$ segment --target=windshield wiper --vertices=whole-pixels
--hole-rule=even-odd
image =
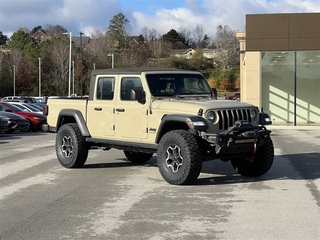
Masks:
[[[157,97],[161,96],[159,97],[166,96],[176,96],[176,94],[168,93],[154,93],[153,96]]]

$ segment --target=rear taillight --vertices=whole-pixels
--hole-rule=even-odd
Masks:
[[[43,108],[43,115],[48,116],[48,105],[45,105]]]

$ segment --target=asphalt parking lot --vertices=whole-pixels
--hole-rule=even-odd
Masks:
[[[57,161],[54,148],[55,134],[40,132],[0,134],[0,240],[23,239],[144,239],[148,240],[195,239],[223,239],[230,240],[279,239],[283,240],[320,239],[320,131],[320,127],[287,127],[269,126],[275,149],[275,159],[271,170],[266,174],[258,178],[243,177],[236,173],[230,164],[219,161],[205,162],[198,180],[191,186],[175,186],[167,184],[161,177],[158,170],[155,156],[145,165],[134,165],[127,161],[121,150],[104,151],[96,150],[90,152],[86,165],[81,169],[64,169]]]

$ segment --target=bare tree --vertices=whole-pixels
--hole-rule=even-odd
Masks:
[[[195,42],[198,48],[202,47],[201,46],[201,43],[205,35],[205,31],[203,25],[199,24],[198,23],[196,27],[193,31],[193,34]]]
[[[145,27],[141,29],[140,34],[143,36],[145,43],[148,43],[149,39],[150,41],[149,36],[149,29],[146,27]]]
[[[186,27],[182,26],[181,25],[178,31],[178,32],[182,38],[184,38],[186,46],[187,45],[191,44],[190,43],[191,37],[191,30]]]
[[[106,68],[110,57],[106,56],[112,51],[112,46],[113,42],[112,41],[108,41],[109,38],[105,36],[104,35],[100,30],[96,30],[91,36],[92,37],[89,44],[86,47],[86,53],[89,54],[92,60],[95,64],[97,68]]]
[[[16,48],[12,48],[10,53],[11,55],[11,57],[13,65],[15,65],[17,71],[18,69],[18,67],[23,57],[23,51],[21,49],[14,47]]]
[[[216,36],[214,40],[214,45],[216,46],[220,61],[221,61],[223,70],[224,69],[226,69],[229,63],[233,60],[237,62],[239,61],[239,43],[236,37],[236,32],[233,30],[228,26],[227,25],[223,27],[220,24],[217,28],[217,31]]]
[[[154,40],[158,38],[159,38],[159,34],[156,32],[158,31],[153,28],[149,30],[149,41]]]
[[[68,32],[66,31],[68,30],[60,25],[54,25],[46,24],[44,28],[44,32],[45,31],[47,36],[54,37],[60,37],[64,35],[62,34]]]
[[[26,33],[26,34],[30,34],[32,32],[26,27],[19,27],[18,31],[19,30],[20,30]]]
[[[56,88],[57,92],[61,95],[67,95],[67,79],[68,73],[69,49],[69,45],[67,39],[63,41],[58,39],[55,39],[52,43],[51,49],[52,55],[51,53],[51,58],[53,65],[51,69],[52,80],[53,78],[54,80],[54,85]]]
[[[141,29],[140,33],[144,38],[146,42],[147,43],[156,39],[160,36],[159,35],[156,30],[152,28],[152,29],[147,28],[149,27],[145,27]]]

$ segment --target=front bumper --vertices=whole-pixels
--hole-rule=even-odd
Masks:
[[[46,132],[56,132],[56,128],[49,125],[49,124],[46,123],[42,125],[42,130]]]
[[[8,129],[8,122],[6,121],[1,121],[0,124],[0,132],[7,131]]]
[[[270,135],[271,131],[266,129],[266,127],[262,126],[253,126],[247,122],[239,121],[232,127],[218,134],[204,134],[203,138],[213,147],[216,155],[230,155],[242,153],[255,153],[259,147],[263,145],[269,138],[270,140]]]

